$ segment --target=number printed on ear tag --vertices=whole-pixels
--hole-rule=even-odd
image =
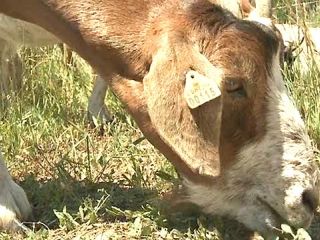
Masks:
[[[184,96],[187,102],[188,106],[192,109],[196,108],[207,102],[216,98],[220,96],[221,92],[215,80],[214,79],[210,79],[203,75],[198,73],[198,72],[191,70],[186,75],[186,81],[184,93]]]

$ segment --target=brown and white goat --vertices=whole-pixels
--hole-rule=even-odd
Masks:
[[[186,192],[184,198],[199,205],[207,213],[230,216],[267,236],[273,235],[273,231],[280,223],[285,222],[296,227],[306,227],[310,224],[319,201],[319,172],[314,161],[313,149],[304,124],[294,104],[288,95],[281,75],[279,59],[280,52],[279,41],[274,32],[260,24],[238,19],[228,12],[206,0],[128,0],[124,2],[116,0],[31,0],[27,1],[11,0],[1,0],[0,12],[27,21],[37,24],[58,37],[88,61],[108,83],[112,90],[124,104],[148,140],[168,158],[181,174]],[[0,194],[0,206],[8,211],[0,216],[3,227],[11,227],[15,216],[23,218],[28,211],[25,196],[6,173],[6,168],[2,165],[0,178],[5,190]],[[209,98],[199,102],[194,96],[196,107],[185,96],[200,95],[209,91]],[[221,94],[212,95],[210,89],[219,86]],[[16,198],[25,199],[21,206]]]

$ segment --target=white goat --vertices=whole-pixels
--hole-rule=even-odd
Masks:
[[[41,28],[33,24],[29,23],[0,14],[0,92],[7,95],[10,90],[18,91],[21,87],[22,75],[22,65],[20,57],[17,53],[21,46],[34,47],[44,46],[56,44],[61,42],[58,38]],[[95,117],[100,119],[104,122],[109,122],[112,118],[104,102],[107,89],[107,83],[102,78],[98,76],[95,81],[92,94],[89,99],[88,106],[88,110],[89,118]]]

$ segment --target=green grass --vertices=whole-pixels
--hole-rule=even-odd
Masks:
[[[277,20],[278,23],[284,23],[297,24],[297,23],[301,24],[302,20],[306,22],[308,26],[315,27],[319,27],[320,23],[319,6],[316,5],[319,4],[317,0],[274,0],[273,1],[274,13],[273,15]]]
[[[309,133],[314,141],[318,148],[320,148],[320,103],[319,99],[320,93],[320,72],[317,66],[312,66],[309,71],[305,73],[301,73],[298,68],[285,68],[285,78],[288,87],[295,100],[296,103],[309,129]]]
[[[10,171],[17,181],[21,183],[34,207],[34,219],[40,222],[25,224],[33,230],[26,235],[11,235],[1,234],[0,238],[55,239],[71,239],[75,237],[82,239],[91,239],[99,234],[112,235],[114,239],[139,239],[143,238],[156,239],[158,235],[166,238],[170,236],[180,239],[189,236],[193,239],[203,239],[206,234],[214,236],[215,232],[209,232],[203,227],[199,227],[200,223],[197,217],[168,213],[165,201],[161,199],[170,191],[177,176],[174,170],[164,157],[145,140],[139,141],[142,135],[131,118],[126,114],[121,105],[111,93],[108,94],[107,104],[115,115],[115,121],[111,124],[95,129],[90,128],[86,118],[87,99],[90,92],[93,76],[89,67],[77,57],[76,66],[67,66],[63,63],[60,49],[56,47],[23,52],[25,67],[23,88],[18,94],[9,96],[7,101],[2,103],[0,128],[1,136],[0,144],[5,147],[3,151]]]
[[[10,171],[16,180],[22,185],[34,207],[34,218],[37,223],[25,223],[32,230],[22,234],[12,234],[0,233],[0,239],[109,239],[195,239],[199,240],[206,239],[242,239],[249,233],[239,224],[227,219],[200,214],[196,209],[188,212],[169,207],[166,197],[173,187],[177,177],[173,168],[164,157],[145,140],[139,141],[142,135],[131,118],[124,110],[112,93],[108,93],[107,103],[115,117],[114,122],[97,129],[90,128],[86,118],[87,99],[92,85],[93,75],[90,67],[77,57],[75,66],[68,66],[63,63],[61,51],[58,47],[22,51],[25,62],[23,88],[19,93],[9,95],[7,101],[0,104],[0,143]],[[304,117],[310,134],[316,146],[320,147],[320,71],[315,67],[305,75],[298,69],[285,69],[285,78],[295,100]],[[320,217],[315,220],[310,232],[315,240],[320,234]],[[286,239],[295,239],[288,233]]]

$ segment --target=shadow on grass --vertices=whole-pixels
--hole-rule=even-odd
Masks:
[[[187,232],[188,229],[195,230],[199,228],[200,226],[210,231],[215,231],[219,233],[221,239],[226,240],[244,240],[251,239],[254,233],[253,231],[249,230],[242,224],[237,221],[229,219],[230,218],[208,215],[201,212],[200,208],[195,205],[189,203],[185,203],[178,206],[177,205],[173,211],[171,208],[163,209],[164,213],[168,220],[168,225],[174,227],[172,228],[178,229],[182,232]]]
[[[68,181],[63,180],[59,178],[40,181],[30,174],[21,185],[26,191],[30,201],[33,205],[34,219],[41,222],[48,223],[50,228],[56,228],[58,223],[50,225],[56,218],[53,209],[60,211],[65,207],[70,215],[76,215],[79,211],[79,207],[87,201],[91,201],[93,206],[103,198],[107,199],[104,204],[100,206],[101,210],[112,206],[123,210],[138,211],[142,209],[148,199],[157,196],[157,192],[153,190],[145,189],[138,187],[132,187],[110,182],[100,182],[98,183],[86,180],[80,181],[76,181],[70,177]],[[108,216],[103,214],[100,216],[107,221],[115,221],[117,216]]]
[[[94,208],[102,198],[106,199],[98,210],[98,216],[100,220],[108,223],[134,221],[133,215],[130,216],[130,212],[140,213],[150,219],[156,224],[157,228],[165,227],[170,231],[175,229],[183,233],[196,230],[203,227],[211,231],[217,230],[225,240],[238,239],[236,240],[248,239],[253,234],[240,223],[225,218],[208,216],[201,213],[198,208],[190,204],[185,204],[173,207],[165,200],[161,199],[156,190],[148,189],[136,186],[126,186],[120,183],[106,182],[100,182],[98,183],[86,180],[81,181],[77,181],[68,176],[68,180],[59,178],[38,180],[33,175],[29,175],[21,184],[28,194],[29,199],[33,205],[34,209],[34,220],[42,222],[49,228],[54,230],[59,228],[59,221],[53,210],[54,209],[62,213],[64,207],[66,207],[68,213],[76,219],[79,214],[79,208],[84,206],[87,201],[91,202]]]

